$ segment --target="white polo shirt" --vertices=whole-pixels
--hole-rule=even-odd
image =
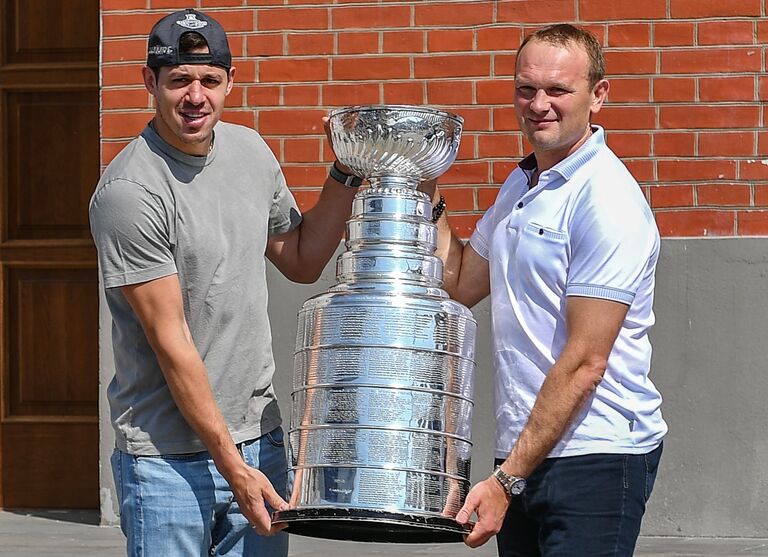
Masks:
[[[567,339],[565,312],[566,296],[580,296],[614,300],[630,307],[609,359],[604,378],[559,443],[551,450],[550,457],[600,453],[645,454],[659,445],[668,428],[660,413],[661,396],[648,377],[652,352],[647,332],[654,323],[653,304],[654,275],[659,249],[659,236],[653,215],[636,181],[605,143],[603,129],[593,125],[593,134],[580,149],[553,167],[541,173],[537,185],[529,190],[528,182],[536,160],[531,154],[506,180],[494,205],[484,214],[469,242],[476,252],[490,261],[492,320],[496,375],[496,458],[506,458],[525,425],[545,377],[562,352]]]

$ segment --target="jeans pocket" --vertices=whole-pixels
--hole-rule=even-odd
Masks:
[[[658,461],[654,460],[655,451],[651,453],[643,455],[643,460],[645,467],[645,483],[644,487],[645,489],[644,494],[646,503],[649,499],[654,486],[658,468]]]
[[[284,434],[282,427],[279,427],[268,433],[266,435],[267,440],[274,446],[280,448],[285,447]]]
[[[624,455],[622,459],[622,463],[623,469],[622,471],[623,475],[623,486],[624,490],[629,489],[630,485],[630,464],[631,455]]]
[[[122,462],[122,453],[115,447],[111,456],[111,463],[116,492],[119,504],[121,504],[123,499],[123,485]]]

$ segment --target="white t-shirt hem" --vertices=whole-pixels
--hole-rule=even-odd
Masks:
[[[635,455],[646,454],[658,448],[663,441],[663,437],[651,443],[645,443],[631,446],[617,445],[614,443],[593,443],[584,446],[580,445],[573,445],[569,444],[567,448],[555,453],[550,453],[546,458],[556,458],[591,455],[598,454],[630,454]],[[496,448],[494,454],[496,459],[506,459],[511,451]]]

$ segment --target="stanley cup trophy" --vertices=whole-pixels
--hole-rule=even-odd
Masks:
[[[346,249],[337,261],[337,284],[328,291],[305,302],[299,314],[289,437],[289,460],[295,475],[290,510],[275,513],[275,522],[286,522],[290,533],[343,540],[420,543],[460,541],[468,529],[453,521],[469,490],[472,402],[476,324],[469,309],[450,299],[442,288],[443,262],[435,256],[437,227],[432,223],[432,199],[416,189],[421,181],[437,178],[454,162],[458,149],[463,121],[459,116],[427,108],[407,106],[358,106],[334,111],[330,117],[332,142],[338,159],[371,184],[356,195],[347,228]]]

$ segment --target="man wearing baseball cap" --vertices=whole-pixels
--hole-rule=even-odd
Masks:
[[[220,121],[225,99],[232,88],[235,70],[225,31],[213,17],[186,9],[162,18],[150,32],[146,67],[142,68],[145,86],[155,99],[155,115],[145,129],[107,167],[90,202],[90,222],[98,253],[106,299],[112,315],[115,375],[107,390],[116,440],[112,464],[129,555],[172,557],[198,555],[287,555],[287,534],[271,524],[271,510],[286,508],[287,467],[280,416],[272,385],[274,366],[267,309],[265,255],[290,281],[311,282],[317,279],[341,240],[359,179],[337,162],[333,166],[316,206],[302,215],[269,148],[255,130]]]

